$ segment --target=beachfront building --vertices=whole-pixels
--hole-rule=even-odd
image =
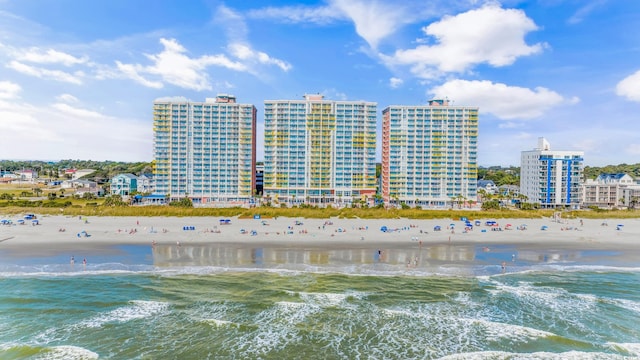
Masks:
[[[432,208],[466,204],[477,201],[477,173],[478,107],[455,106],[448,100],[430,100],[427,105],[396,105],[387,107],[382,113],[382,188],[381,195],[386,205],[395,206],[402,204]]]
[[[154,192],[155,190],[155,179],[153,175],[154,174],[141,174],[137,179],[137,184],[138,192],[141,193],[146,194],[150,194]]]
[[[248,204],[253,198],[255,186],[256,143],[256,109],[254,105],[237,103],[235,96],[222,94],[214,98],[207,98],[205,102],[193,102],[183,99],[156,100],[153,105],[154,127],[155,193],[168,196],[169,201],[179,200],[186,197],[190,198],[195,206],[242,206]]]
[[[604,173],[598,176],[595,180],[591,179],[587,179],[583,185],[582,190],[582,205],[585,207],[612,208],[625,207],[623,190],[628,187],[634,187],[635,183],[633,178],[627,174],[621,173],[612,174]]]
[[[130,195],[134,192],[137,192],[137,176],[133,174],[127,173],[119,174],[115,176],[111,179],[110,190],[110,195],[119,195],[124,197]]]
[[[521,152],[521,163],[520,192],[527,198],[526,202],[539,204],[543,208],[558,208],[563,207],[578,208],[581,202],[582,188],[582,181],[584,166],[584,153],[580,151],[564,151],[552,150],[548,141],[541,137],[538,141],[537,147],[531,150]]]
[[[306,203],[312,205],[324,206],[331,204],[342,206],[355,202],[373,204],[376,190],[376,174],[375,167],[377,103],[362,101],[339,101],[325,100],[322,95],[305,95],[301,100],[265,100],[265,126],[264,201],[273,203],[298,204]]]

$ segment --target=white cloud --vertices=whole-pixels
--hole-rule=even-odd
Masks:
[[[126,77],[131,79],[147,87],[154,88],[158,89],[164,86],[162,82],[149,80],[140,75],[138,71],[144,72],[145,68],[140,65],[124,64],[119,61],[116,61],[116,65],[118,70]],[[114,77],[114,74],[107,71],[101,73],[101,76],[110,77]]]
[[[18,94],[22,89],[21,89],[20,85],[17,84],[9,81],[0,81],[0,99],[14,99],[19,97]]]
[[[530,119],[542,116],[548,110],[558,105],[577,102],[575,98],[567,100],[557,93],[546,88],[540,87],[533,89],[511,86],[505,84],[486,81],[451,80],[430,90],[429,93],[441,98],[447,97],[457,104],[468,106],[478,106],[481,113],[490,113],[501,119],[507,120],[512,119]]]
[[[627,77],[618,83],[616,87],[616,94],[629,100],[634,101],[640,102],[640,70]]]
[[[66,115],[78,118],[84,118],[86,119],[91,118],[96,119],[105,117],[102,114],[97,112],[76,107],[74,107],[68,104],[62,103],[54,103],[51,107]]]
[[[332,5],[351,18],[355,26],[356,32],[368,43],[370,47],[375,49],[380,41],[396,31],[403,24],[413,21],[413,17],[405,11],[407,9],[392,2],[383,2],[359,0],[333,0]]]
[[[153,62],[153,65],[147,66],[136,64],[124,64],[118,61],[116,63],[118,68],[128,77],[148,87],[159,88],[163,86],[161,82],[147,79],[140,74],[156,75],[160,77],[163,81],[180,87],[199,91],[206,90],[211,90],[208,74],[205,71],[207,67],[215,65],[238,71],[244,71],[247,69],[245,65],[231,60],[224,55],[206,55],[196,58],[192,58],[187,55],[187,50],[174,39],[169,39],[161,38],[160,42],[165,49],[158,54],[146,55],[147,58]]]
[[[16,58],[23,61],[42,64],[61,64],[65,66],[69,66],[86,63],[88,60],[86,57],[80,58],[52,49],[44,51],[35,47],[27,50],[22,53],[18,54]]]
[[[410,66],[413,73],[420,77],[428,79],[436,77],[442,72],[464,72],[476,64],[486,63],[495,67],[510,65],[519,57],[535,54],[541,51],[544,45],[539,43],[530,46],[525,43],[524,38],[527,33],[538,29],[534,22],[521,10],[511,9],[503,9],[498,6],[492,4],[454,16],[448,16],[423,28],[425,34],[435,39],[436,45],[421,45],[412,49],[396,51],[392,57],[383,57],[389,65],[401,64]]]
[[[78,103],[79,101],[79,99],[74,96],[70,94],[65,94],[62,94],[56,97],[56,100],[61,101],[67,103]]]
[[[255,69],[255,64],[270,65],[275,65],[285,72],[290,70],[292,65],[283,60],[275,58],[262,51],[254,50],[247,39],[248,35],[248,28],[242,15],[225,6],[220,6],[217,10],[215,20],[221,27],[225,29],[228,40],[228,44],[227,49],[230,55],[240,60],[246,67],[238,71],[245,71],[259,76],[260,72]]]
[[[249,17],[255,19],[267,19],[290,23],[313,23],[321,25],[325,25],[333,22],[336,20],[341,20],[345,19],[344,15],[332,6],[322,6],[316,7],[299,5],[297,6],[273,7],[268,7],[260,9],[250,10],[247,15]]]
[[[79,150],[84,158],[98,160],[147,161],[151,158],[152,140],[152,130],[148,122],[106,115],[102,113],[61,103],[55,103],[51,105],[34,105],[22,102],[0,102],[0,126],[3,130],[0,134],[0,141],[3,145],[0,151],[0,156],[6,157],[2,149],[19,149],[20,158],[51,160],[78,158]]]
[[[248,61],[257,62],[262,64],[271,65],[276,65],[285,72],[291,69],[292,66],[288,63],[282,60],[270,57],[269,55],[263,52],[253,50],[246,44],[235,43],[229,45],[229,50],[231,54],[241,60]]]
[[[83,84],[81,79],[85,74],[77,70],[74,74],[58,70],[52,70],[39,67],[36,67],[13,60],[6,65],[7,67],[24,74],[44,79],[53,80],[75,84]]]
[[[393,77],[392,76],[389,80],[389,86],[394,89],[398,88],[399,87],[403,84],[403,80],[399,78]]]
[[[584,19],[586,17],[596,10],[598,7],[606,4],[607,0],[592,0],[594,1],[587,2],[572,15],[568,20],[568,24],[576,24],[582,22]]]

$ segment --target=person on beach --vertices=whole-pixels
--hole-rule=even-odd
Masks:
[[[74,265],[75,261],[73,254],[70,259],[70,264],[73,265]]]
[[[87,265],[87,261],[85,257],[83,260],[83,266],[86,266]]]
[[[506,263],[504,260],[501,264],[501,267],[502,273],[505,273],[506,269]]]

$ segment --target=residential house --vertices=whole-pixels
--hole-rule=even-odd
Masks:
[[[154,174],[143,174],[137,177],[137,191],[140,193],[146,194],[150,194],[154,192],[155,190],[155,179],[153,175]]]
[[[110,192],[111,195],[129,196],[132,193],[138,191],[137,185],[137,181],[138,177],[134,175],[129,173],[121,174],[114,176],[111,181]]]

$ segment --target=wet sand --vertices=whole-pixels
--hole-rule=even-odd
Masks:
[[[9,218],[15,225],[0,225],[0,259],[54,257],[58,261],[67,261],[69,254],[76,254],[76,263],[88,255],[95,264],[96,259],[141,262],[161,266],[217,266],[224,267],[279,268],[354,266],[385,266],[413,268],[456,266],[517,266],[554,263],[565,264],[578,263],[635,266],[640,260],[640,219],[610,220],[494,219],[476,219],[471,220],[473,227],[469,228],[459,219],[416,220],[406,219],[294,219],[290,218],[252,219],[197,217],[89,217],[39,216],[37,226],[29,220],[17,225],[18,217]],[[497,225],[487,225],[487,221],[496,221]]]

